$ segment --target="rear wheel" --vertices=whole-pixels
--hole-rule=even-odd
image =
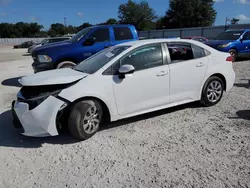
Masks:
[[[236,61],[237,57],[237,55],[238,55],[236,50],[234,49],[230,49],[229,52],[232,57],[233,57],[233,61]]]
[[[68,126],[69,130],[72,135],[73,136],[78,139],[83,140],[87,139],[91,137],[99,130],[100,124],[102,120],[103,114],[102,106],[101,105],[98,101],[94,100],[85,100],[75,104],[70,113],[68,121]]]
[[[60,63],[59,63],[56,68],[58,69],[65,68],[73,68],[76,64],[74,62],[68,61],[64,61]]]
[[[212,106],[217,104],[221,99],[223,95],[224,89],[224,84],[222,80],[218,77],[216,76],[212,76],[207,80],[205,84],[202,92],[201,101],[200,101],[202,105],[207,106]]]

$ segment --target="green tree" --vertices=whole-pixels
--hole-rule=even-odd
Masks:
[[[190,0],[186,1],[182,0],[170,0],[169,5],[169,9],[166,13],[166,17],[165,17],[169,24],[166,28],[173,28],[192,27],[196,27],[211,26],[214,22],[217,14],[214,8],[213,9],[214,1],[215,0]]]
[[[43,27],[44,26],[37,24],[39,23],[31,23],[17,22],[16,24],[2,23],[0,25],[0,37],[3,38],[9,38],[16,37],[14,38],[21,37],[31,37],[40,36],[38,35]]]
[[[93,25],[87,22],[86,22],[81,25],[77,27],[77,31],[79,31],[85,28],[92,26]]]
[[[118,12],[119,22],[125,24],[134,24],[138,31],[139,30],[145,30],[154,29],[155,25],[154,22],[157,18],[155,11],[149,6],[148,2],[144,1],[142,1],[139,3],[137,3],[131,0],[128,0],[128,2],[119,6]]]
[[[71,25],[67,26],[66,30],[66,34],[73,34],[77,32],[77,28]]]
[[[167,18],[165,17],[161,17],[158,19],[157,20],[155,23],[155,26],[157,30],[159,30],[167,28],[169,26],[169,22]]]
[[[237,18],[233,18],[229,21],[231,21],[231,24],[237,24],[240,20]]]
[[[118,21],[116,19],[112,18],[111,18],[107,20],[106,23],[106,24],[110,25],[114,24],[118,24]]]
[[[43,26],[38,24],[39,23],[30,23],[29,26],[29,36],[31,36],[35,34],[40,33],[43,28]]]
[[[54,23],[56,24],[51,24],[51,26],[48,32],[49,36],[53,37],[57,36],[61,36],[65,34],[66,33],[66,29],[64,25],[60,23]]]

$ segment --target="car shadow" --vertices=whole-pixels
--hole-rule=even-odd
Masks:
[[[250,110],[241,110],[236,112],[237,117],[227,117],[230,119],[240,119],[249,120],[250,122]]]
[[[12,121],[13,121],[12,114],[10,110],[9,110],[0,114],[0,147],[4,147],[27,148],[37,148],[42,147],[43,143],[47,143],[55,145],[65,145],[80,142],[80,140],[78,140],[72,137],[67,130],[61,132],[59,136],[51,137],[40,138],[36,138],[28,137],[21,135],[18,129],[14,128]],[[188,108],[199,108],[199,106],[195,103],[191,103],[187,104],[171,108],[158,111],[145,114],[111,123],[104,125],[100,131],[110,129],[116,127],[122,126],[127,124],[143,120],[159,116]]]
[[[25,53],[27,54],[23,54],[22,56],[31,56],[31,53]]]
[[[54,137],[36,138],[28,137],[21,135],[19,129],[14,128],[12,121],[13,121],[12,114],[10,110],[7,111],[0,114],[0,142],[0,147],[5,147],[26,148],[37,148],[41,147],[45,143],[49,143],[57,145],[64,145],[78,142],[80,141],[75,139],[71,136],[70,136],[68,132],[63,132],[58,136]]]
[[[10,78],[3,80],[1,84],[5,86],[22,87],[21,86],[21,84],[17,81],[22,77],[13,77],[15,78]]]
[[[110,129],[132,123],[152,118],[166,114],[172,113],[177,111],[186,109],[187,108],[202,108],[202,106],[200,106],[199,102],[193,102],[191,103],[190,103],[173,107],[164,109],[162,110],[157,111],[144,114],[128,118],[120,120],[104,125],[101,130]]]
[[[250,59],[249,57],[237,57],[236,62],[247,61]]]
[[[250,88],[250,84],[248,83],[235,83],[234,86],[237,87],[241,87],[249,89]]]

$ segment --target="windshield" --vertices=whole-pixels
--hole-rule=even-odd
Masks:
[[[215,40],[235,40],[239,39],[239,38],[243,33],[243,31],[227,31],[225,32],[224,32],[220,34],[216,37],[215,36]]]
[[[42,42],[38,44],[43,44],[47,43],[48,39],[45,39],[41,41]]]
[[[90,74],[92,74],[99,70],[101,68],[114,58],[124,51],[130,47],[131,46],[113,46],[98,53],[90,57],[79,64],[74,68],[75,70]]]
[[[89,28],[86,28],[80,31],[71,38],[72,43],[73,42],[77,42],[89,32],[92,28],[88,27]]]

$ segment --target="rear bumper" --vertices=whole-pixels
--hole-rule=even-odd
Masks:
[[[236,76],[236,74],[234,70],[232,69],[231,71],[233,72],[229,73],[231,74],[227,76],[226,81],[227,85],[226,83],[226,92],[233,88],[235,82]]]
[[[65,102],[62,101],[52,96],[50,96],[33,110],[29,110],[29,105],[26,103],[15,101],[13,101],[12,106],[13,122],[15,127],[23,129],[22,134],[26,136],[37,137],[55,136],[58,135],[58,132],[56,124],[57,113],[64,104]]]
[[[51,63],[40,63],[34,62],[32,65],[32,67],[34,71],[34,73],[40,72],[53,69],[53,63],[49,62]]]

